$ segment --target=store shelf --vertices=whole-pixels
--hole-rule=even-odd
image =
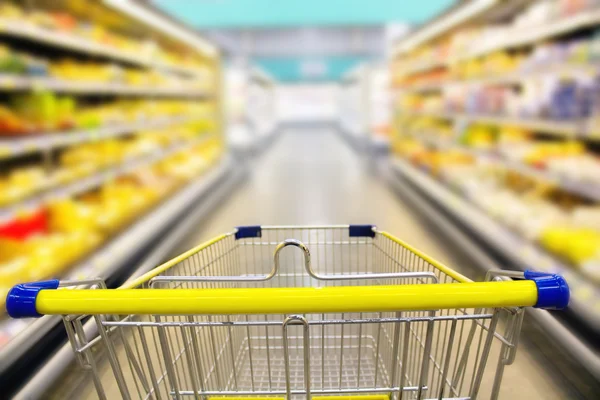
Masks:
[[[68,146],[77,144],[122,136],[137,131],[162,128],[174,124],[182,123],[199,118],[196,116],[192,117],[188,116],[181,116],[177,117],[164,117],[141,121],[118,125],[89,129],[49,133],[45,134],[31,135],[6,138],[0,138],[0,160],[47,150],[54,148]]]
[[[532,269],[563,275],[571,286],[573,296],[569,307],[591,327],[597,331],[600,331],[600,320],[598,312],[600,308],[600,290],[588,282],[584,278],[571,268],[550,255],[534,244],[522,238],[508,229],[474,206],[461,196],[455,193],[426,173],[418,169],[401,159],[396,158],[392,162],[392,167],[413,185],[420,189],[462,223],[477,234],[479,238],[508,258],[521,270]]]
[[[454,87],[466,85],[482,86],[499,85],[517,85],[537,79],[542,79],[549,76],[555,76],[563,78],[584,76],[591,77],[598,71],[599,64],[563,64],[551,66],[539,66],[539,68],[530,67],[531,70],[518,71],[494,76],[488,76],[462,80],[450,80],[408,85],[398,89],[412,93],[422,93],[439,92],[448,87]]]
[[[13,75],[0,75],[0,90],[7,91],[36,90],[49,90],[60,93],[65,93],[87,95],[112,95],[135,96],[149,96],[183,98],[210,98],[211,94],[203,90],[190,89],[184,86],[159,88],[161,87],[143,87],[105,82],[88,82],[68,81],[47,77],[33,77]]]
[[[518,162],[511,161],[504,159],[500,159],[505,166],[510,169],[523,175],[531,177],[554,185],[562,189],[567,192],[581,196],[590,200],[600,201],[600,187],[592,183],[580,182],[575,181],[565,178],[553,173],[540,170],[534,168]]]
[[[421,62],[413,63],[402,70],[402,75],[409,76],[414,74],[421,73],[429,71],[436,69],[444,68],[448,67],[448,63],[443,61],[429,61],[425,62]]]
[[[135,159],[129,160],[118,166],[104,170],[69,184],[49,189],[41,194],[38,194],[10,206],[0,208],[0,221],[7,221],[22,213],[33,211],[49,201],[64,198],[75,196],[95,188],[112,179],[132,172],[139,168],[150,165],[171,155],[192,146],[203,142],[213,137],[208,135],[194,141],[190,142],[177,143],[165,149],[161,149]]]
[[[30,134],[0,135],[0,160],[8,177],[18,176],[34,159],[22,156],[38,153],[45,163],[34,170],[45,172],[36,192],[16,201],[17,189],[8,206],[0,206],[0,224],[55,200],[65,199],[100,189],[117,178],[144,171],[162,160],[171,161],[194,146],[214,143],[218,147],[207,149],[207,157],[222,147],[221,126],[215,113],[222,111],[221,93],[215,88],[223,67],[216,47],[176,21],[172,20],[155,8],[145,4],[106,0],[94,5],[92,14],[86,16],[84,10],[69,2],[41,4],[7,4],[0,19],[0,37],[10,61],[26,67],[28,72],[0,73],[0,91],[9,110],[17,95],[44,92],[53,94],[44,104],[51,108],[56,103],[74,98],[79,106],[90,110],[97,105],[109,113],[129,104],[111,103],[115,99],[174,99],[188,103],[197,113],[162,114],[161,109],[179,110],[176,103],[158,106],[155,113],[147,112],[147,105],[131,105],[131,118],[110,120],[109,125],[88,129],[80,127],[68,130],[63,126],[59,131]],[[243,171],[235,171],[233,162],[227,157],[212,161],[196,154],[201,159],[192,166],[201,170],[183,184],[182,177],[168,180],[177,186],[160,197],[160,202],[119,226],[118,231],[102,235],[103,243],[60,272],[60,279],[73,280],[101,278],[114,287],[129,277],[147,255],[171,241],[168,237],[182,221],[197,214],[197,208],[215,207],[236,183]],[[62,344],[68,343],[60,317],[44,317],[37,319],[13,320],[3,313],[0,317],[0,385],[8,397],[45,363]],[[75,161],[72,170],[53,161],[59,154],[52,149],[69,147],[75,150],[87,143],[119,137],[142,136],[147,131],[161,130],[161,138],[174,125],[213,119],[214,133],[199,133],[195,138],[173,136],[167,142],[137,146],[130,152],[118,143],[106,151],[116,156],[124,151],[129,155],[113,160],[116,164],[90,168]],[[26,126],[37,126],[32,116],[20,113],[16,118]],[[94,71],[107,71],[106,77],[95,76]],[[204,102],[210,113],[199,110]],[[83,249],[74,249],[73,254],[83,254]],[[115,67],[121,74],[107,73]],[[145,182],[152,186],[161,182]]]
[[[492,127],[516,127],[531,132],[537,141],[547,141],[549,137],[585,142],[592,158],[600,140],[593,108],[561,94],[562,85],[575,88],[576,94],[589,92],[597,78],[600,65],[595,61],[596,32],[600,24],[600,9],[597,5],[570,15],[558,15],[583,4],[566,7],[558,2],[500,1],[475,16],[465,17],[451,27],[442,25],[437,19],[428,22],[418,31],[407,36],[403,42],[415,44],[392,61],[392,69],[396,79],[396,104],[413,101],[428,106],[440,105],[439,111],[398,112],[399,131],[404,135],[412,116],[423,116],[438,120],[414,125],[439,127],[440,136],[426,130],[410,135],[430,147],[448,151],[462,151],[476,156],[475,162],[490,171],[512,171],[524,177],[530,177],[541,183],[540,188],[552,188],[581,197],[580,203],[594,211],[600,202],[600,185],[561,168],[539,168],[512,154],[514,146],[474,149],[460,144],[455,137],[479,123],[481,136]],[[527,311],[558,345],[569,353],[578,372],[585,376],[582,365],[598,379],[600,372],[600,357],[596,343],[600,328],[600,288],[593,270],[587,264],[581,268],[549,250],[530,236],[541,221],[536,220],[535,208],[530,210],[531,220],[512,222],[521,211],[516,203],[513,209],[481,201],[488,183],[472,179],[465,181],[465,188],[444,178],[444,169],[434,168],[439,174],[417,166],[404,159],[390,159],[389,184],[417,210],[426,214],[438,231],[446,233],[468,256],[474,255],[483,270],[495,265],[514,270],[534,269],[562,274],[570,284],[572,297],[569,309],[561,314],[534,309]],[[549,108],[592,114],[593,118],[550,119],[550,113],[541,118],[528,118],[526,111],[549,101]],[[479,104],[492,97],[498,104],[503,103],[513,116],[450,111],[450,106],[462,102],[473,103],[474,107],[464,106],[464,110],[485,110]],[[476,2],[467,2],[448,14],[448,18],[454,17]],[[420,55],[441,56],[450,42],[463,47],[450,48],[445,57],[423,59]],[[510,71],[491,70],[495,67],[512,65],[518,67]],[[436,33],[424,39],[420,32],[428,29]],[[487,74],[473,75],[480,66]],[[441,68],[426,75],[418,72]],[[542,23],[541,16],[553,18]],[[519,27],[507,25],[519,21]],[[570,368],[566,362],[559,368]],[[575,252],[575,241],[570,249]]]
[[[464,123],[480,123],[518,127],[561,137],[566,137],[586,139],[595,139],[587,134],[587,125],[586,120],[562,121],[547,119],[506,117],[502,116],[486,115],[471,114],[437,111],[406,111],[400,113],[401,115],[422,116],[444,119],[454,120]]]
[[[508,169],[518,173],[560,188],[565,191],[573,194],[581,196],[589,200],[600,201],[600,187],[592,183],[576,181],[552,172],[541,170],[527,165],[521,162],[507,159],[498,154],[491,151],[475,149],[459,145],[450,141],[444,141],[425,136],[411,135],[415,139],[420,141],[425,144],[437,149],[446,150],[453,149],[465,152],[479,158],[499,164]]]
[[[488,252],[475,237],[454,221],[450,215],[430,200],[427,195],[415,190],[413,186],[403,179],[399,179],[391,170],[385,167],[383,176],[391,187],[402,199],[408,201],[410,205],[433,223],[437,231],[443,232],[448,240],[457,246],[485,273],[490,270],[498,270],[506,267],[505,263],[490,256]],[[573,359],[582,364],[596,379],[600,379],[600,355],[597,350],[591,348],[588,339],[580,335],[571,327],[556,318],[554,313],[544,310],[533,308],[527,308],[526,313],[542,326],[545,333],[551,337],[560,347],[566,349],[568,353],[572,355]]]
[[[225,157],[215,166],[142,218],[133,224],[125,231],[118,235],[105,246],[71,269],[64,279],[77,280],[95,277],[106,280],[122,269],[131,269],[135,265],[128,265],[132,255],[145,248],[151,242],[188,208],[214,191],[217,185],[223,184],[233,172],[233,163],[229,157]],[[61,322],[61,318],[54,316],[45,316],[38,319],[6,319],[0,320],[0,337],[7,341],[0,349],[0,376],[6,373],[14,362],[25,354],[51,330]]]
[[[132,53],[109,46],[104,45],[66,33],[40,28],[22,21],[13,21],[0,19],[0,35],[6,35],[14,38],[30,40],[40,44],[84,54],[105,57],[115,61],[124,62],[133,65],[144,67],[148,67],[185,75],[196,75],[200,72],[193,68],[167,64],[154,61],[137,53]]]
[[[454,120],[457,116],[455,113],[439,111],[430,111],[424,110],[416,111],[412,111],[400,111],[400,115],[405,116],[411,116],[428,117]]]
[[[457,114],[455,117],[464,121],[509,126],[513,126],[540,132],[557,135],[564,137],[569,137],[582,136],[585,124],[583,120],[573,121],[562,121],[546,119],[534,119],[518,118],[498,116],[477,115],[465,114]]]
[[[484,45],[479,47],[475,46],[473,50],[462,56],[452,60],[452,62],[475,58],[496,51],[526,46],[548,39],[591,27],[600,24],[600,9],[586,10],[575,15],[565,17],[536,26],[526,26],[515,29],[502,35],[502,39],[496,42]]]
[[[491,160],[500,164],[509,170],[516,172],[522,175],[557,187],[565,191],[588,199],[589,200],[600,201],[600,187],[592,183],[584,182],[580,182],[564,177],[552,172],[540,170],[517,161],[509,160],[498,155],[485,151],[481,151],[465,148],[461,148],[476,156],[485,158]]]
[[[180,205],[179,210],[187,209],[192,204],[191,212],[186,212],[184,218],[168,231],[140,262],[135,265],[136,269],[126,281],[130,281],[142,275],[160,264],[171,255],[173,250],[189,239],[189,234],[195,232],[203,221],[211,217],[212,213],[243,180],[248,174],[248,168],[231,168],[230,161],[226,161],[229,169],[220,174],[216,183],[212,177],[200,178],[198,182],[190,185],[185,198],[176,202]],[[43,366],[35,372],[13,397],[16,399],[30,399],[42,398],[52,385],[72,363],[75,359],[70,343],[66,342],[48,359],[44,360]],[[95,321],[88,321],[84,326],[85,332],[92,336],[96,330]],[[0,361],[0,380],[3,369]],[[239,165],[240,160],[236,158],[235,163]],[[33,329],[29,327],[28,333]],[[24,333],[21,337],[27,337]]]
[[[399,92],[416,93],[425,93],[438,92],[442,91],[446,87],[457,83],[450,81],[448,82],[430,82],[417,84],[398,86],[397,89]]]
[[[557,20],[544,23],[537,26],[526,26],[512,29],[501,36],[497,41],[473,46],[471,50],[465,54],[445,60],[433,60],[417,62],[413,62],[407,66],[402,71],[402,75],[407,76],[428,71],[435,69],[448,67],[458,62],[464,61],[480,57],[493,52],[527,46],[549,39],[574,32],[580,30],[590,28],[600,24],[600,9],[596,8],[591,10],[586,10],[575,15],[563,17]],[[439,85],[428,87],[430,85],[424,85],[414,89],[421,90],[429,90],[433,88],[439,87]],[[515,76],[511,77],[505,77],[512,82],[519,78]]]

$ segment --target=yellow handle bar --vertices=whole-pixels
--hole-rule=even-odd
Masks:
[[[518,281],[384,286],[369,286],[285,288],[219,289],[128,289],[118,290],[102,289],[40,290],[35,301],[36,313],[61,315],[68,314],[157,314],[161,315],[180,314],[265,314],[404,311],[464,308],[534,306],[539,298],[535,281]]]

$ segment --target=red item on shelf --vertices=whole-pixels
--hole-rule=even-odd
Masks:
[[[48,232],[48,218],[46,210],[41,209],[26,216],[18,217],[13,220],[3,224],[0,224],[0,238],[7,238],[15,240],[24,240],[35,234],[42,234]]]
[[[57,12],[51,14],[54,21],[58,29],[65,31],[71,31],[75,29],[77,25],[77,21],[74,17],[69,14],[61,12]]]
[[[532,166],[537,169],[543,170],[547,168],[547,164],[545,161],[539,160],[541,161],[536,161],[531,163]]]

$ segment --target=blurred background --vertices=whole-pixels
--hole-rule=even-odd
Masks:
[[[0,383],[3,398],[97,398],[91,379],[77,364],[60,318],[12,320],[4,312],[4,296],[16,283],[54,278],[69,280],[100,278],[114,288],[206,239],[244,224],[376,224],[472,278],[482,280],[488,269],[524,270],[528,268],[565,275],[572,291],[570,307],[562,313],[528,309],[516,362],[506,369],[500,399],[598,399],[600,384],[600,0],[326,0],[281,1],[263,0],[1,0],[0,7],[0,309]]]

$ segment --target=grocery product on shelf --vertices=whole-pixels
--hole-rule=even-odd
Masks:
[[[586,127],[591,131],[599,102],[593,70],[568,74],[530,76],[495,81],[494,77],[536,70],[541,65],[581,65],[592,62],[596,37],[595,33],[591,39],[568,42],[561,51],[561,42],[536,45],[531,52],[491,52],[479,58],[466,59],[436,69],[428,75],[435,76],[430,82],[422,78],[429,73],[418,70],[395,83],[406,90],[398,92],[397,107],[399,111],[397,143],[394,147],[395,152],[442,181],[527,241],[536,243],[592,282],[598,282],[599,268],[597,247],[598,225],[583,224],[574,216],[596,209],[588,203],[600,200],[600,159],[593,148],[588,148],[582,140],[547,139],[544,135],[555,131],[551,124],[522,124],[525,120],[588,121]],[[477,116],[496,116],[500,118],[481,118]],[[416,90],[410,90],[412,80]]]
[[[16,169],[10,172],[0,180],[0,206],[3,206],[15,203],[45,188],[47,184],[46,178],[46,174],[43,168],[36,166],[27,166],[25,167]]]
[[[73,92],[81,89],[81,84],[98,85],[109,83],[117,90],[139,88],[163,90],[172,90],[179,89],[186,92],[197,91],[212,91],[212,73],[204,66],[198,69],[198,73],[191,77],[185,77],[162,70],[152,69],[143,69],[124,66],[111,62],[82,61],[68,58],[60,58],[51,60],[16,52],[5,46],[0,45],[0,75],[4,86],[8,89],[15,89],[19,78],[23,83],[28,78],[31,89],[51,85],[58,86],[62,84],[65,91],[72,87]]]
[[[405,112],[424,111],[438,113],[464,113],[466,117],[494,116],[500,119],[542,120],[579,122],[574,128],[575,134],[582,133],[594,136],[597,129],[596,123],[600,102],[597,64],[600,46],[598,29],[576,36],[568,36],[569,30],[560,31],[554,28],[552,22],[573,18],[573,25],[567,25],[571,30],[592,28],[600,18],[599,4],[593,1],[581,2],[580,7],[566,7],[559,1],[546,1],[533,5],[512,22],[496,25],[471,26],[463,28],[445,38],[422,46],[428,48],[439,46],[451,50],[435,52],[439,57],[430,62],[433,68],[425,70],[406,67],[420,62],[423,52],[417,49],[395,60],[393,65],[396,87],[404,90],[402,96],[413,96],[409,101],[414,107],[404,107]],[[524,30],[537,26],[544,27],[548,32],[546,36],[528,38]],[[577,24],[576,17],[586,16],[591,12],[590,22]],[[419,105],[435,103],[436,107],[426,108]],[[421,99],[415,99],[411,92],[421,93]],[[541,9],[554,11],[541,13]],[[568,135],[572,129],[565,129]]]
[[[427,147],[420,142],[414,139],[410,138],[403,138],[399,139],[395,139],[392,143],[391,148],[394,153],[408,159],[411,159],[427,151]]]
[[[65,59],[49,63],[48,76],[61,80],[72,82],[109,83],[128,85],[136,87],[179,88],[188,90],[195,89],[206,89],[208,80],[195,78],[183,78],[176,75],[156,70],[142,70],[134,68],[129,68],[109,63],[102,63],[92,62],[84,63],[73,60]]]
[[[495,139],[496,133],[496,129],[492,126],[480,124],[471,124],[464,130],[459,139],[459,143],[466,146],[475,148],[484,149],[488,149],[493,146]]]
[[[19,216],[13,220],[5,223],[0,224],[0,237],[7,239],[22,240],[34,235],[46,233],[48,228],[47,214],[45,210],[38,210],[31,213]]]
[[[587,1],[547,0],[533,3],[519,13],[512,21],[494,24],[467,25],[438,40],[426,43],[406,53],[394,62],[394,82],[401,84],[412,75],[417,75],[432,71],[433,77],[449,68],[454,78],[464,79],[493,74],[497,75],[518,70],[521,63],[530,67],[534,64],[548,66],[554,63],[590,61],[596,59],[598,35],[593,36],[591,41],[576,40],[567,44],[549,44],[544,41],[569,32],[573,27],[584,29],[596,26],[599,19],[597,15],[599,3],[595,0]],[[535,44],[537,50],[533,52],[531,60],[526,60],[527,55],[516,51]],[[564,22],[567,29],[561,29],[560,22]]]
[[[106,2],[76,1],[61,2],[0,2],[0,150],[0,304],[4,301],[7,289],[20,282],[58,278],[78,279],[102,277],[109,281],[131,272],[131,258],[149,245],[203,193],[210,200],[209,191],[231,181],[228,172],[231,164],[222,157],[224,152],[220,118],[221,96],[219,91],[220,57],[213,45],[187,31],[184,39],[179,34],[183,29],[145,5],[147,20]],[[13,322],[0,315],[0,366],[3,382],[16,382],[13,389],[22,384],[28,375],[12,376],[12,364],[47,358],[38,351],[41,336],[56,328],[56,321],[49,321],[41,330],[27,321]],[[162,30],[169,23],[172,29]]]
[[[511,85],[494,84],[486,85],[458,85],[450,83],[437,93],[405,94],[400,102],[405,112],[452,113],[464,113],[468,116],[495,116],[501,118],[511,118],[527,120],[538,119],[545,119],[559,121],[579,121],[590,118],[597,113],[593,107],[594,92],[598,90],[590,78],[581,79],[575,78],[561,79],[551,76],[542,75],[526,79],[522,79],[518,88]]]
[[[199,123],[189,122],[189,123],[169,126],[162,130],[143,132],[135,132],[132,138],[111,139],[81,144],[62,151],[58,158],[58,163],[51,172],[47,172],[43,167],[34,165],[23,168],[16,168],[10,171],[6,177],[0,180],[0,184],[3,189],[0,198],[0,206],[11,205],[37,193],[67,184],[92,175],[97,172],[118,166],[130,160],[141,159],[145,156],[181,141],[189,141],[197,137],[198,133],[207,131],[198,129]]]
[[[552,185],[548,186],[544,181],[534,180],[490,159],[480,159],[476,162],[476,155],[450,146],[429,150],[420,135],[410,133],[411,139],[397,138],[393,148],[395,153],[403,157],[442,180],[499,221],[529,240],[537,241],[553,253],[569,262],[592,280],[598,280],[598,267],[596,251],[578,252],[578,246],[583,246],[579,237],[591,238],[588,244],[596,237],[591,231],[600,234],[599,227],[591,222],[600,208],[591,208],[583,199],[574,197],[567,193],[557,197],[553,194],[557,189]],[[580,156],[585,149],[580,143],[552,143],[541,145],[540,152],[522,160],[528,163],[538,163],[535,167],[544,168],[546,164],[552,166],[553,159],[565,155]],[[475,129],[467,129],[462,139],[464,146],[483,148],[489,150],[494,143],[494,130],[482,126]],[[547,245],[553,238],[552,234],[557,229],[562,229],[564,241],[562,249]],[[497,137],[508,136],[519,143],[524,139],[524,132],[508,130]],[[513,144],[505,149],[507,158],[519,157],[519,150]],[[581,231],[588,235],[580,235]],[[589,219],[581,216],[586,215]]]
[[[523,182],[532,181],[530,193],[558,192],[563,196],[575,196],[582,206],[589,202],[600,202],[600,160],[594,147],[586,146],[585,141],[593,138],[600,109],[599,73],[596,66],[600,45],[597,25],[600,20],[600,3],[593,1],[569,2],[553,0],[528,5],[512,19],[506,18],[496,24],[477,22],[468,24],[439,39],[432,40],[397,57],[392,65],[398,95],[397,102],[399,133],[408,134],[427,145],[414,162],[443,179],[452,181],[455,188],[463,189],[461,177],[470,186],[483,189],[476,194],[468,192],[467,197],[479,203],[489,213],[498,215],[503,204],[505,213],[499,219],[531,240],[539,241],[541,231],[546,228],[546,219],[539,216],[549,209],[547,216],[567,215],[559,220],[570,222],[575,208],[566,210],[552,196],[534,201],[530,195],[525,202],[521,192],[508,188],[506,176],[516,176]],[[520,221],[536,221],[529,226],[521,226]],[[418,115],[424,115],[431,120],[424,123]],[[470,159],[471,163],[466,168],[462,163]]]
[[[96,190],[83,194],[77,198],[58,199],[50,202],[31,214],[18,217],[0,225],[0,292],[4,293],[13,285],[21,281],[40,280],[59,275],[72,264],[96,248],[137,217],[214,164],[221,152],[219,141],[215,139],[209,139],[189,148],[185,148],[155,163],[128,174],[106,182]],[[163,138],[172,136],[163,132]],[[118,147],[110,147],[116,151]]]
[[[60,96],[48,90],[18,95],[11,95],[11,101],[5,106],[0,106],[0,135],[15,135],[74,130],[98,128],[118,124],[124,124],[137,121],[180,116],[208,115],[212,112],[210,104],[205,102],[176,100],[119,100],[100,103],[88,104],[71,96]]]
[[[33,76],[31,77],[46,76],[48,73],[48,61],[22,53],[14,51],[9,47],[0,43],[0,74],[13,75],[11,74]]]
[[[196,73],[196,69],[201,65],[204,60],[199,54],[193,52],[169,51],[153,41],[138,39],[119,34],[113,31],[108,30],[94,21],[83,21],[66,11],[49,11],[38,9],[26,10],[13,3],[1,3],[0,8],[0,18],[5,28],[1,30],[9,30],[12,26],[19,27],[27,32],[36,32],[42,35],[46,32],[53,33],[59,33],[69,38],[75,37],[95,46],[124,54],[131,55],[121,57],[130,60],[137,59],[139,63],[152,60],[155,65],[163,65],[180,71],[182,67],[188,68],[192,73]]]
[[[392,185],[412,190],[406,197],[451,235],[480,264],[480,255],[493,259],[503,268],[522,271],[538,267],[547,272],[564,274],[572,290],[569,321],[544,314],[537,319],[540,325],[557,338],[556,343],[561,346],[594,375],[598,376],[598,356],[593,339],[600,328],[600,46],[600,2],[596,0],[541,0],[524,2],[508,1],[462,3],[399,41],[393,52],[390,70],[393,80],[395,123],[390,167],[400,182],[391,181]]]
[[[53,93],[49,91],[43,90],[20,95],[15,95],[11,97],[12,109],[15,114],[21,121],[23,125],[34,131],[63,130],[72,128],[74,124],[75,102],[74,98],[70,96],[57,96]]]
[[[500,223],[521,235],[524,239],[536,242],[543,248],[569,263],[573,268],[583,274],[591,281],[600,282],[600,254],[597,239],[600,235],[599,224],[595,224],[600,216],[600,207],[590,207],[585,201],[563,194],[557,196],[556,190],[536,181],[532,181],[510,171],[495,163],[477,162],[473,155],[455,150],[436,150],[428,149],[414,139],[398,139],[393,146],[394,152],[447,184],[447,185],[486,212]]]

